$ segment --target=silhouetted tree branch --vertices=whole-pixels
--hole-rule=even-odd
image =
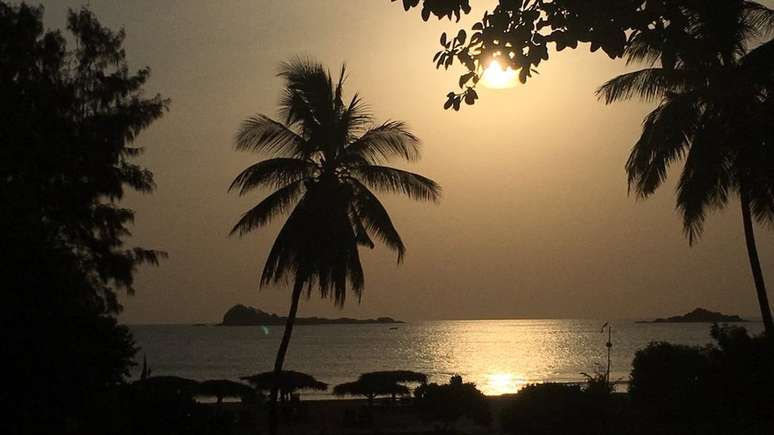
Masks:
[[[676,52],[685,41],[685,36],[696,23],[690,18],[702,10],[714,6],[715,2],[699,0],[668,0],[652,1],[630,0],[501,0],[493,10],[484,12],[483,17],[467,30],[461,29],[455,36],[442,34],[440,39],[441,49],[434,57],[435,67],[448,69],[457,62],[467,70],[459,79],[459,90],[448,93],[445,108],[459,110],[461,103],[474,104],[477,98],[475,90],[485,67],[495,60],[505,68],[509,67],[518,73],[519,80],[524,84],[543,62],[548,61],[553,54],[568,48],[576,49],[580,44],[588,44],[591,52],[601,50],[612,59],[625,57],[630,61],[660,61],[665,68],[674,67]],[[470,1],[422,0],[421,5],[421,16],[426,22],[432,14],[440,19],[460,16],[471,12]],[[774,19],[772,11],[756,2],[736,0],[728,2],[743,4],[755,25],[762,27]],[[402,0],[405,11],[420,6],[419,0]],[[658,47],[658,52],[651,51],[652,47]]]

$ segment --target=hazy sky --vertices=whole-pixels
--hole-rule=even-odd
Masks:
[[[105,25],[127,29],[126,48],[132,67],[151,66],[153,73],[148,90],[172,98],[171,112],[139,137],[147,151],[141,162],[155,172],[158,190],[151,196],[131,195],[125,204],[137,210],[134,244],[167,250],[170,257],[157,268],[143,268],[137,277],[137,295],[125,299],[122,320],[129,323],[215,322],[235,302],[286,315],[290,297],[287,287],[258,289],[259,272],[278,229],[278,223],[242,239],[226,236],[242,212],[262,198],[261,192],[242,198],[225,192],[233,177],[261,156],[235,152],[231,141],[240,121],[257,112],[274,116],[282,82],[274,76],[279,63],[294,55],[310,55],[336,70],[346,60],[350,74],[347,91],[360,93],[379,119],[405,119],[424,143],[423,161],[405,167],[439,181],[445,191],[441,204],[435,206],[387,196],[383,199],[409,250],[404,264],[397,268],[394,255],[382,247],[362,253],[367,284],[361,306],[352,297],[342,311],[328,301],[315,298],[301,303],[300,315],[372,317],[386,315],[408,320],[547,317],[633,318],[675,314],[699,307],[758,316],[737,202],[709,219],[703,239],[691,249],[683,237],[680,219],[674,209],[674,179],[646,203],[628,196],[623,166],[650,106],[631,102],[605,108],[592,94],[598,85],[626,69],[623,63],[583,49],[556,54],[527,85],[508,90],[481,90],[479,103],[460,112],[442,111],[445,94],[456,86],[457,72],[436,71],[431,61],[442,31],[456,32],[460,25],[449,21],[425,23],[389,0],[229,1],[193,0],[90,0],[89,5]],[[765,273],[774,289],[774,230],[758,228],[758,243]],[[47,26],[64,27],[66,7],[78,7],[83,1],[45,1]],[[495,1],[472,2],[476,19]]]

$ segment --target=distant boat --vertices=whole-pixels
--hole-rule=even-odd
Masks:
[[[396,327],[391,327],[388,329],[392,330],[396,330],[400,328]]]

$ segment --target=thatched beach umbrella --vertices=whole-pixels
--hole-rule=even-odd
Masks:
[[[403,385],[393,382],[387,382],[383,379],[369,378],[364,379],[362,376],[357,381],[340,384],[335,386],[332,393],[337,396],[363,396],[367,398],[370,406],[376,396],[402,396],[411,394],[409,388]]]
[[[423,373],[406,370],[395,370],[393,371],[380,371],[365,373],[361,375],[360,379],[370,382],[394,383],[398,384],[405,383],[416,383],[423,384],[427,383],[427,375]]]
[[[333,394],[339,396],[356,395],[365,396],[371,404],[376,396],[392,396],[390,397],[409,395],[411,390],[401,383],[416,383],[425,384],[427,381],[427,375],[419,372],[404,370],[395,370],[393,371],[380,371],[365,373],[361,375],[357,381],[341,384],[334,387]]]
[[[277,377],[274,371],[265,372],[250,376],[240,377],[252,385],[257,390],[268,391],[276,387],[280,392],[282,397],[288,396],[298,390],[308,390],[327,391],[328,385],[319,381],[312,376],[301,372],[283,370]]]
[[[174,376],[151,376],[131,383],[133,387],[149,391],[154,394],[181,396],[192,397],[197,393],[199,386],[198,382],[190,379]]]
[[[244,401],[256,397],[256,390],[246,384],[223,379],[219,379],[217,380],[210,380],[199,383],[198,394],[199,396],[215,397],[218,404],[222,403],[222,400],[227,397],[234,398],[239,398]]]

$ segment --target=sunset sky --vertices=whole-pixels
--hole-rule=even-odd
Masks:
[[[679,314],[698,307],[758,317],[758,311],[745,246],[738,202],[709,218],[703,238],[691,249],[683,236],[681,220],[674,208],[674,178],[647,202],[628,196],[624,164],[640,130],[641,121],[653,105],[632,102],[606,107],[593,96],[598,85],[627,69],[624,62],[582,49],[556,54],[527,85],[505,90],[480,90],[480,102],[457,113],[442,108],[446,93],[456,88],[458,71],[436,71],[432,62],[441,32],[469,28],[473,22],[421,21],[417,9],[409,13],[387,0],[230,1],[192,0],[90,0],[89,5],[104,25],[127,30],[126,49],[132,67],[151,66],[152,75],[148,90],[172,98],[171,111],[139,137],[147,151],[141,162],[155,173],[158,190],[150,196],[131,194],[124,203],[138,212],[132,243],[168,251],[170,257],[157,268],[143,268],[137,276],[137,295],[124,299],[124,323],[185,323],[218,321],[231,304],[242,303],[286,315],[290,297],[288,287],[258,289],[258,276],[281,221],[241,239],[227,234],[242,212],[262,198],[261,192],[241,198],[226,191],[236,174],[262,157],[234,151],[232,139],[241,121],[257,112],[275,117],[282,81],[275,76],[279,62],[298,55],[314,57],[336,72],[345,61],[349,70],[348,95],[359,92],[379,120],[405,120],[424,143],[422,161],[404,167],[438,181],[444,189],[439,206],[381,195],[408,248],[405,263],[397,268],[394,255],[382,246],[362,253],[367,282],[361,305],[352,297],[341,311],[331,301],[314,298],[301,304],[300,315],[368,317],[390,316],[406,320],[504,318],[638,318]],[[769,287],[774,288],[774,230],[758,228],[758,244]],[[80,6],[83,1],[45,1],[47,27],[64,28],[66,8]],[[475,19],[497,1],[473,1]]]

